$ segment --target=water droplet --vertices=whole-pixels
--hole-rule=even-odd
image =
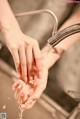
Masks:
[[[23,114],[24,110],[21,106],[20,103],[18,107],[19,107],[19,119],[23,119]]]
[[[5,109],[6,107],[6,105],[4,105],[3,104],[2,109]]]
[[[10,100],[10,97],[8,97],[8,100]]]

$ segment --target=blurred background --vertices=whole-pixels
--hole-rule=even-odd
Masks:
[[[40,100],[41,101],[43,101],[43,103],[36,104],[35,108],[31,109],[31,111],[24,114],[24,118],[22,119],[26,119],[27,115],[29,116],[28,119],[36,119],[43,118],[43,117],[47,119],[53,118],[54,119],[65,119],[68,114],[71,113],[78,103],[72,98],[67,94],[65,92],[60,86],[59,84],[59,80],[65,80],[66,84],[66,85],[71,84],[74,86],[73,82],[79,80],[80,76],[80,51],[79,42],[76,44],[65,53],[63,55],[59,61],[49,70],[49,74],[47,87],[43,95]],[[71,4],[64,1],[66,0],[9,0],[9,3],[14,13],[14,14],[22,12],[29,11],[44,9],[48,9],[54,12],[58,19],[59,23],[59,27],[65,22],[76,8],[77,6],[77,4]],[[51,37],[53,26],[53,20],[49,15],[44,13],[44,14],[32,16],[26,16],[18,18],[17,19],[23,32],[28,35],[37,40],[38,40],[39,43],[41,48],[46,44],[47,40]],[[7,95],[9,94],[9,95],[13,96],[11,89],[11,88],[9,90],[9,83],[11,87],[11,80],[10,76],[4,73],[0,73],[1,75],[2,80],[0,80],[0,92],[3,96],[2,98],[2,96],[0,96],[0,101],[3,103],[6,102],[6,98]],[[4,45],[0,51],[0,57],[2,60],[1,62],[5,70],[10,74],[11,70],[15,69],[13,60],[10,53],[6,47]],[[52,117],[47,117],[51,115],[47,113],[41,106],[40,108],[40,104],[45,105],[45,102],[47,105],[47,101],[50,107],[52,108],[49,109],[55,110],[60,109],[59,114],[57,113],[58,116],[56,116],[55,117],[57,111],[53,111],[54,113],[53,113],[50,111],[53,115]],[[14,111],[14,116],[13,116],[9,116],[13,119],[13,117],[16,119],[18,119],[18,117],[16,117],[17,113],[17,112],[14,106],[17,103],[13,100],[15,99],[11,99],[12,103],[10,104],[14,107],[13,109]],[[8,112],[11,108],[7,101],[8,107]],[[43,112],[43,110],[46,116],[42,116]],[[33,116],[30,117],[31,113],[33,115],[35,112],[35,115]],[[13,68],[12,69],[8,69],[9,66]],[[3,101],[1,101],[1,99],[3,100],[3,98],[4,97],[5,101]],[[13,115],[13,113],[10,112],[10,115]],[[1,113],[2,108],[1,106],[0,111]],[[4,62],[8,63],[7,64],[7,67],[6,65]],[[2,39],[2,36],[0,36],[0,39]],[[49,108],[45,106],[45,110],[47,108]],[[36,116],[37,112],[38,114],[38,116]],[[62,116],[60,118],[60,115],[64,115]],[[3,93],[5,94],[6,93],[6,97]],[[41,110],[38,112],[36,111]],[[60,110],[61,110],[63,111],[60,112]],[[1,82],[5,81],[4,82],[4,83]],[[35,109],[39,108],[38,109],[38,110]],[[4,88],[4,92],[3,90]]]

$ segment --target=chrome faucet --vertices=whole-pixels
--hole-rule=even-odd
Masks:
[[[54,35],[49,39],[48,38],[48,43],[53,47],[66,38],[72,35],[80,32],[80,23],[76,24],[75,24],[64,29],[60,31],[56,31],[58,32]]]
[[[67,37],[68,37],[76,33],[79,33],[80,31],[80,23],[76,24],[75,24],[64,29],[60,31],[57,31],[58,27],[58,20],[56,16],[52,11],[47,9],[43,9],[43,10],[29,11],[31,12],[18,13],[14,15],[17,17],[26,16],[34,15],[43,14],[41,13],[46,13],[50,14],[53,18],[54,22],[53,33],[52,31],[52,36],[49,40],[48,38],[48,43],[53,47],[63,40]]]

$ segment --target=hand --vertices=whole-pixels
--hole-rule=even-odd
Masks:
[[[39,79],[35,73],[34,78],[34,84],[27,83],[27,84],[21,80],[16,81],[13,85],[13,89],[15,92],[15,97],[18,102],[21,106],[22,108],[27,110],[31,108],[40,97],[45,88],[46,88],[47,82],[48,71],[46,67],[44,67],[41,73],[41,77]]]
[[[33,85],[27,84],[21,80],[17,80],[13,85],[12,88],[14,92],[15,92],[14,97],[21,106],[23,105],[21,104],[24,104],[33,93],[34,92],[34,88],[31,86]]]
[[[31,108],[32,108],[32,107],[40,97],[44,90],[45,90],[47,83],[48,71],[47,67],[44,67],[41,73],[41,77],[39,79],[35,74],[34,80],[35,82],[33,88],[36,90],[34,90],[32,95],[30,95],[30,96],[27,100],[27,102],[26,100],[24,104],[22,104],[22,107],[27,110]],[[36,88],[35,89],[35,87],[36,87]]]
[[[13,57],[16,69],[22,79],[26,82],[27,82],[27,78],[28,74],[27,72],[30,72],[32,65],[33,59],[35,60],[37,69],[39,71],[41,71],[42,67],[41,56],[41,54],[38,43],[37,41],[29,37],[24,34],[19,30],[14,31],[16,32],[12,31],[9,31],[9,32],[5,34],[5,42],[7,46]]]

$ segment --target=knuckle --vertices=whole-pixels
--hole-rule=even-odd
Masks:
[[[33,63],[31,61],[27,61],[27,64],[30,65]]]
[[[18,46],[11,46],[10,48],[12,53],[14,53],[16,51],[17,47]]]
[[[22,66],[26,66],[26,62],[24,60],[22,63]]]
[[[33,46],[33,42],[28,41],[30,42],[26,43],[27,47],[27,48],[31,48]]]
[[[37,45],[35,46],[39,46],[38,42],[35,40],[34,41],[34,46]]]
[[[15,63],[17,67],[20,65],[20,62],[16,61],[16,63]]]
[[[36,56],[36,60],[39,61],[41,60],[41,56]]]
[[[24,45],[24,42],[20,42],[19,46],[21,49]]]

